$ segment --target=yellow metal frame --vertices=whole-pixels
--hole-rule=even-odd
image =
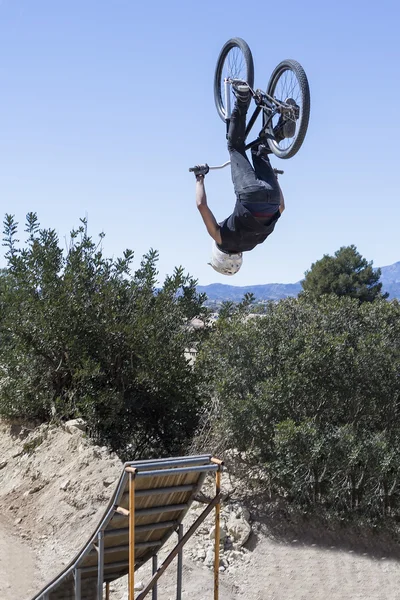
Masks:
[[[126,469],[129,473],[129,574],[128,578],[129,592],[129,600],[134,600],[135,569],[135,483],[136,469],[128,467]]]
[[[218,502],[215,508],[215,546],[214,569],[214,600],[218,600],[219,596],[219,580],[220,540],[220,502]],[[215,491],[217,497],[221,492],[221,473],[223,462],[216,458],[212,458],[211,461],[212,462],[219,465],[219,469],[216,472]]]

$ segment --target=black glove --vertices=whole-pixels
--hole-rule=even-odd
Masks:
[[[206,163],[205,165],[196,165],[195,167],[189,168],[189,172],[193,172],[197,179],[197,176],[202,176],[204,177],[209,171],[209,167]]]

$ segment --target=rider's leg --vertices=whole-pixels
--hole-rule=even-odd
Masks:
[[[280,188],[277,177],[271,165],[268,155],[264,153],[260,155],[255,148],[252,152],[252,158],[255,174],[258,180],[262,181],[265,188],[268,192],[268,200],[271,205],[280,204]]]
[[[237,99],[233,110],[231,116],[228,133],[228,150],[230,154],[232,180],[234,185],[234,189],[237,196],[244,193],[249,192],[260,187],[260,183],[257,179],[255,172],[247,157],[245,149],[245,139],[246,117],[249,101],[245,102]]]

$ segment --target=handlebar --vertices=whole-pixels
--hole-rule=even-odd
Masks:
[[[218,166],[210,166],[206,164],[202,165],[196,165],[195,167],[189,168],[189,172],[193,172],[196,175],[200,174],[205,175],[211,170],[215,170],[224,168],[230,164],[230,161],[228,161],[223,164]]]
[[[193,167],[189,168],[189,172],[193,172],[196,175],[205,175],[211,170],[216,170],[224,168],[230,164],[230,161],[228,161],[218,166],[210,166],[206,164],[202,165],[197,165]],[[274,168],[273,170],[276,175],[280,175],[284,174],[284,170],[279,170]]]

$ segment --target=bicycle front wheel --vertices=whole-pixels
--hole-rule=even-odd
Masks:
[[[269,147],[275,155],[281,158],[291,158],[298,152],[304,140],[308,127],[310,111],[310,94],[308,81],[303,67],[295,60],[288,59],[283,61],[276,67],[271,76],[267,89],[267,94],[271,96],[289,108],[288,117],[295,122],[295,128],[294,135],[278,142],[274,137],[273,130],[278,124],[280,114],[276,114],[271,121],[268,128],[270,135],[268,142]],[[290,107],[293,100],[297,106],[291,110]],[[264,126],[267,117],[264,112]]]
[[[235,79],[239,79],[248,83],[252,89],[254,85],[254,67],[252,54],[248,45],[242,38],[233,38],[227,41],[222,49],[218,58],[214,78],[214,97],[217,111],[221,119],[225,122],[227,117],[225,102],[225,91],[224,82],[226,78]],[[235,98],[231,90],[231,106],[234,106]]]

